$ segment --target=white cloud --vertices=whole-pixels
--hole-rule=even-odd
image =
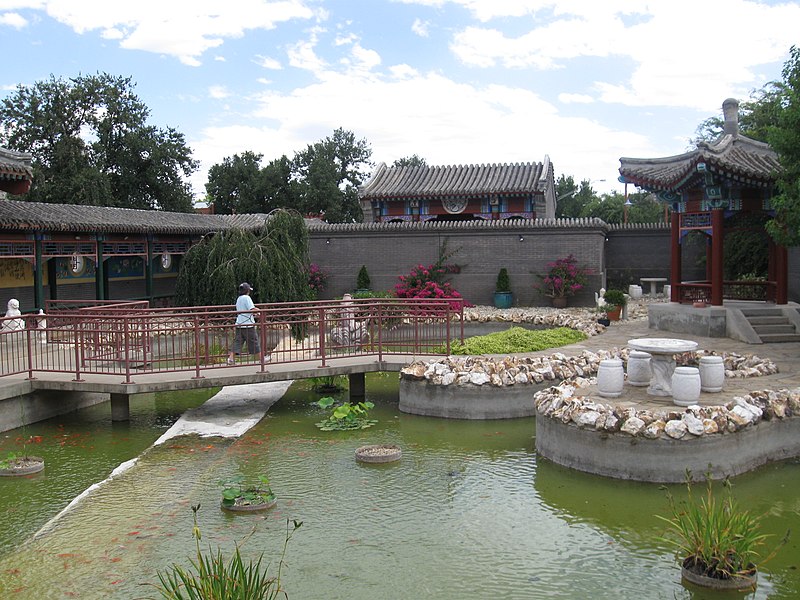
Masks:
[[[16,29],[22,29],[28,25],[28,21],[23,16],[18,13],[12,12],[8,12],[6,13],[0,14],[0,26],[7,26],[12,27]]]
[[[795,23],[800,22],[800,7],[797,3],[770,5],[749,0],[707,0],[703,2],[684,0],[657,0],[636,6],[636,13],[626,3],[588,2],[577,0],[556,3],[541,1],[500,2],[477,0],[456,0],[485,21],[494,17],[532,15],[531,26],[526,33],[513,37],[496,28],[466,27],[454,36],[451,48],[455,55],[467,65],[482,68],[493,67],[551,69],[571,66],[574,59],[590,57],[611,61],[627,60],[633,67],[625,81],[599,81],[594,87],[602,101],[633,106],[684,106],[706,110],[728,96],[746,96],[749,90],[764,83],[754,72],[757,67],[781,60],[788,48],[797,41]],[[536,19],[537,11],[547,12],[542,21]]]
[[[417,35],[425,38],[429,37],[430,22],[416,18],[412,25],[412,31]]]
[[[216,99],[224,99],[232,96],[225,86],[220,85],[216,85],[210,87],[208,91],[211,98]]]
[[[568,93],[562,93],[558,95],[559,101],[566,104],[589,104],[595,101],[593,97],[589,95],[584,94]]]
[[[206,128],[201,139],[190,142],[205,169],[231,155],[249,149],[262,153],[269,160],[301,149],[342,126],[367,139],[375,151],[372,160],[388,162],[416,153],[432,164],[461,164],[515,162],[541,162],[546,154],[550,156],[558,173],[564,172],[594,179],[615,180],[619,155],[658,155],[659,149],[651,146],[643,136],[606,127],[588,119],[562,117],[555,107],[532,91],[500,85],[478,86],[460,83],[436,73],[417,74],[409,67],[400,66],[392,70],[403,75],[397,79],[383,79],[374,75],[329,72],[318,82],[285,94],[271,90],[256,98],[258,108],[248,119],[249,124]],[[597,154],[608,157],[598,169]],[[206,181],[204,172],[196,181]]]
[[[127,49],[140,50],[174,56],[186,65],[195,66],[200,64],[200,58],[208,49],[220,46],[226,39],[239,38],[249,30],[257,29],[270,30],[280,23],[295,19],[311,20],[316,14],[304,0],[239,0],[227,3],[209,0],[138,0],[134,2],[114,2],[106,0],[34,0],[27,2],[17,1],[18,5],[45,10],[49,16],[82,34],[97,30],[104,38],[121,40],[120,46]]]
[[[280,62],[273,58],[261,55],[256,55],[254,62],[260,66],[266,69],[275,70],[281,70],[282,66]]]

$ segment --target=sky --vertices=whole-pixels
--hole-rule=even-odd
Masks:
[[[4,63],[0,78],[0,97],[51,76],[66,78],[100,72],[132,78],[137,96],[151,109],[149,124],[180,130],[201,166],[190,182],[197,201],[204,198],[208,167],[247,150],[262,154],[265,162],[299,151],[343,128],[369,144],[375,165],[418,154],[430,165],[537,163],[549,157],[558,175],[591,181],[596,192],[623,191],[618,179],[619,157],[662,157],[686,152],[699,123],[720,114],[723,100],[730,97],[743,101],[769,81],[779,80],[791,46],[799,44],[800,1],[759,0],[274,0],[0,0],[0,42]]]

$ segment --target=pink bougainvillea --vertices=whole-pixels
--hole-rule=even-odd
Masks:
[[[572,296],[582,289],[588,283],[588,275],[592,274],[591,269],[578,266],[576,258],[570,254],[569,256],[547,264],[548,272],[544,275],[536,275],[541,281],[533,286],[543,295],[552,298]]]

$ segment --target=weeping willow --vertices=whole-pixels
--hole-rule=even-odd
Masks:
[[[230,305],[236,301],[238,285],[247,281],[254,289],[252,296],[255,303],[263,303],[311,300],[313,295],[308,283],[308,233],[302,217],[295,211],[277,209],[270,214],[261,230],[256,232],[235,229],[206,237],[190,249],[182,261],[176,284],[176,302],[181,306]]]

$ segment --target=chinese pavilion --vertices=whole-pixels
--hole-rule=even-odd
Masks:
[[[487,165],[395,167],[380,163],[370,179],[358,190],[365,222],[447,221],[554,218],[556,201],[553,168],[548,156],[542,163]]]
[[[776,174],[780,168],[777,155],[768,145],[740,134],[738,124],[738,101],[729,98],[723,103],[724,127],[722,135],[712,143],[700,142],[694,150],[680,155],[654,159],[620,158],[620,180],[653,193],[671,209],[671,301],[681,303],[705,301],[715,306],[722,306],[724,298],[762,299],[780,304],[787,304],[788,260],[786,247],[768,241],[768,281],[735,282],[723,280],[724,239],[726,227],[739,216],[752,217],[763,225],[764,220],[774,215],[770,202],[775,189]],[[686,235],[694,231],[702,232],[707,240],[706,281],[684,282],[681,277],[681,247]]]

